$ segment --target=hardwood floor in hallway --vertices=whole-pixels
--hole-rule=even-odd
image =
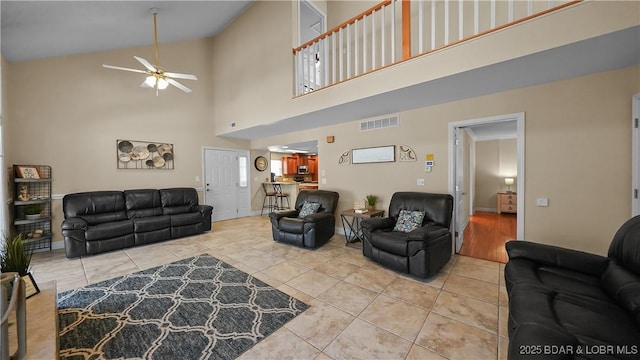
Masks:
[[[459,254],[466,256],[505,263],[508,259],[504,246],[507,241],[516,239],[517,229],[517,215],[513,214],[499,214],[492,212],[486,212],[476,211],[474,215],[470,217],[470,221],[464,231],[464,242]]]

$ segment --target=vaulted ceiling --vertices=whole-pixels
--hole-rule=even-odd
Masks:
[[[223,29],[252,4],[255,0],[213,1],[5,1],[0,1],[1,27],[1,52],[6,61],[10,62],[30,60],[92,52],[152,45],[154,40],[153,35],[153,19],[150,8],[158,8],[158,35],[160,43],[165,43],[205,38],[213,36]]]

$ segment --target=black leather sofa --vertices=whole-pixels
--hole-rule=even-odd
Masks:
[[[321,246],[328,242],[335,233],[335,212],[339,197],[339,193],[333,191],[319,190],[303,190],[298,193],[294,210],[287,210],[279,212],[273,212],[269,214],[272,227],[272,232],[274,241],[283,242],[307,248],[316,248]],[[321,205],[316,212],[302,218],[298,217],[305,201],[312,203],[318,203]]]
[[[616,233],[609,248],[608,257],[547,245],[521,241],[511,241],[506,244],[509,260],[505,268],[506,285],[509,296],[509,312],[508,331],[510,340],[508,354],[509,360],[522,359],[640,359],[640,217],[634,217],[625,223]]]
[[[63,210],[65,218],[62,223],[62,233],[65,243],[65,251],[68,258],[94,254],[197,234],[211,230],[212,207],[207,205],[198,205],[198,195],[194,188],[170,188],[168,189],[143,189],[120,191],[103,191],[76,193],[65,195],[63,199]]]
[[[394,270],[423,278],[427,278],[437,274],[440,270],[450,259],[453,249],[450,228],[453,209],[453,197],[448,194],[438,194],[415,192],[396,192],[392,197],[387,218],[376,217],[362,220],[360,225],[363,231],[364,240],[363,245],[363,256]],[[393,231],[401,210],[420,211],[425,213],[421,226],[410,232]]]

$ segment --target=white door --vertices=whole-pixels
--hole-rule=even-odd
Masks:
[[[467,216],[465,208],[465,204],[466,194],[464,180],[464,157],[465,151],[464,136],[462,136],[463,129],[459,128],[455,128],[455,140],[456,152],[455,165],[456,169],[455,186],[455,217],[454,222],[456,238],[456,247],[455,251],[459,252],[463,243],[464,228],[467,222],[465,220]]]
[[[211,149],[204,149],[205,167],[205,204],[213,206],[213,212],[212,221],[217,221],[231,219],[241,216],[248,216],[250,207],[249,199],[248,176],[248,157],[246,151]]]

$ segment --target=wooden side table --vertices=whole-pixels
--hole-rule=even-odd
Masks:
[[[517,194],[513,192],[509,193],[497,193],[497,214],[506,213],[517,213]]]
[[[354,209],[348,209],[340,212],[341,219],[343,226],[346,241],[345,245],[355,242],[359,241],[363,241],[363,235],[362,230],[360,226],[360,220],[375,217],[380,217],[384,216],[384,210],[377,210],[369,211],[365,213],[356,213]]]

